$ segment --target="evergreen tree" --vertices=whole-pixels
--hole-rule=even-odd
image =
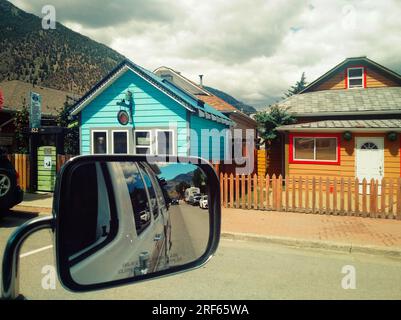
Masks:
[[[305,72],[303,72],[300,80],[296,82],[296,84],[290,87],[285,94],[285,97],[289,97],[300,92],[304,89],[306,88],[307,84],[305,74]]]
[[[68,128],[68,130],[64,138],[64,153],[67,154],[75,155],[79,154],[79,128],[76,120],[70,118],[69,113],[70,105],[67,100],[66,100],[62,109],[57,117],[57,126]]]

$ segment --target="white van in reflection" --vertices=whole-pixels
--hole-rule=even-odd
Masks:
[[[74,213],[79,217],[76,222],[78,229],[81,222],[87,232],[83,237],[79,231],[77,235],[83,239],[76,239],[70,255],[71,276],[79,284],[92,284],[97,282],[101,279],[111,281],[163,270],[169,267],[171,243],[171,224],[168,209],[168,202],[163,191],[163,181],[158,179],[158,167],[140,162],[115,162],[87,164],[85,170],[86,179],[93,180],[93,187],[97,192],[90,192],[90,196],[87,196],[81,213]],[[86,212],[87,207],[97,211],[97,216]],[[92,221],[85,221],[85,215]]]
[[[185,190],[185,200],[187,203],[195,196],[199,194],[200,194],[200,188],[196,187],[190,187]]]

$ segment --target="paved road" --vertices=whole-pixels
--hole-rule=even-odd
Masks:
[[[209,215],[208,210],[204,210],[196,206],[192,206],[180,201],[180,205],[175,205],[170,207],[170,214],[172,229],[172,242],[171,255],[175,257],[180,257],[179,264],[187,263],[193,261],[202,255],[206,249],[209,236]]]
[[[154,281],[102,291],[82,294],[75,294],[65,291],[57,281],[54,289],[42,289],[42,267],[55,265],[52,248],[45,249],[51,244],[51,235],[49,231],[43,230],[34,235],[27,241],[22,250],[25,255],[21,260],[21,292],[29,299],[321,299],[401,299],[401,260],[376,256],[357,254],[349,254],[316,250],[297,249],[259,243],[223,240],[215,257],[204,267],[194,271]],[[0,251],[4,248],[6,238],[15,227],[26,219],[21,214],[4,219],[0,224]],[[353,265],[356,270],[356,290],[343,290],[340,282],[344,276],[341,272],[344,265]],[[33,254],[32,250],[46,248]]]

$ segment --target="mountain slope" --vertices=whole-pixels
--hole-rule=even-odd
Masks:
[[[98,81],[116,66],[124,57],[115,51],[102,44],[96,42],[69,29],[58,23],[55,30],[42,30],[41,19],[35,15],[24,12],[7,1],[0,0],[0,28],[1,32],[0,43],[0,81],[16,79],[65,91],[81,94],[87,91]]]
[[[236,99],[232,96],[220,90],[210,87],[205,86],[205,89],[209,91],[214,95],[218,97],[237,108],[238,110],[242,111],[248,115],[257,112],[255,108],[240,101]]]

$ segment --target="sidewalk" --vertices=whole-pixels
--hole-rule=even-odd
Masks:
[[[355,251],[371,253],[383,253],[397,256],[401,256],[401,221],[397,220],[376,219],[370,218],[308,214],[285,212],[232,209],[222,208],[222,237],[231,239],[260,241],[290,245],[344,250],[345,251]]]
[[[47,214],[51,213],[52,204],[53,200],[53,193],[46,193],[24,193],[24,197],[22,202],[18,205],[12,208],[13,211],[31,212]]]

